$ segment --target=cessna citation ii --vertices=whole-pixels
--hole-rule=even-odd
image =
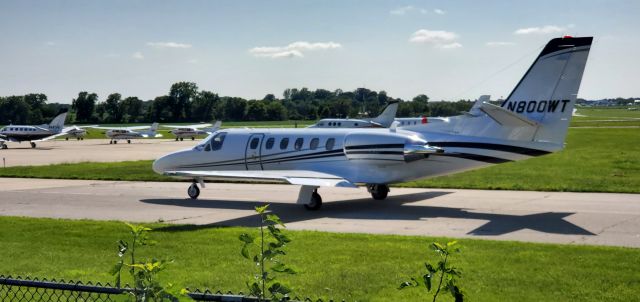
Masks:
[[[176,136],[176,141],[180,140],[181,142],[185,138],[191,138],[191,140],[195,140],[195,137],[199,135],[208,135],[216,131],[221,126],[221,122],[217,121],[214,125],[210,124],[200,124],[196,125],[182,126],[164,125],[163,127],[170,128],[174,128],[169,132]]]
[[[38,126],[18,125],[11,125],[3,127],[0,131],[0,149],[7,149],[6,141],[11,142],[16,142],[29,141],[32,148],[36,148],[36,142],[48,140],[61,136],[66,135],[64,127],[64,122],[68,112],[64,112],[55,117],[50,124],[46,124]]]
[[[371,119],[322,119],[315,124],[308,127],[309,128],[386,128],[390,127],[394,120],[398,107],[398,101],[392,101],[387,104],[380,115],[378,117]]]
[[[122,127],[94,127],[92,128],[99,129],[109,130],[105,132],[106,137],[110,139],[110,144],[117,144],[117,140],[127,140],[127,143],[131,144],[131,139],[147,138],[154,137],[162,137],[162,134],[156,134],[159,124],[154,122],[151,126],[144,126]],[[149,128],[149,131],[135,131],[138,130],[143,130]]]
[[[194,148],[171,153],[156,160],[152,169],[157,173],[194,181],[186,192],[191,198],[196,199],[200,192],[198,185],[204,188],[204,180],[230,180],[269,181],[299,185],[298,202],[311,210],[318,210],[323,204],[318,187],[355,187],[359,184],[365,185],[374,199],[385,199],[389,191],[388,184],[413,180],[419,178],[450,174],[494,164],[526,159],[562,150],[593,37],[566,37],[550,40],[502,105],[498,106],[484,102],[480,107],[481,115],[462,115],[429,127],[405,129],[392,126],[388,128],[334,128],[272,129],[226,129],[217,131]]]

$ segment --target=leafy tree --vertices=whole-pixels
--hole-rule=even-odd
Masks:
[[[72,109],[74,109],[76,113],[76,121],[81,122],[88,122],[92,121],[92,117],[94,112],[95,105],[98,98],[97,94],[93,93],[89,93],[85,91],[79,93],[77,98],[73,100],[72,105]]]
[[[275,96],[272,94],[267,94],[263,99],[263,101],[267,102],[271,102],[277,100]]]
[[[121,101],[120,112],[123,113],[123,122],[140,122],[142,118],[143,112],[143,101],[136,97],[128,97]]]
[[[191,82],[179,82],[173,84],[170,89],[169,96],[174,99],[171,110],[173,117],[174,121],[180,121],[185,119],[190,112],[190,108],[191,102],[196,96],[198,91],[198,87],[195,83]]]
[[[216,106],[220,99],[218,95],[212,92],[203,90],[197,94],[192,104],[191,120],[202,122],[208,122],[214,120],[214,110]]]
[[[415,97],[414,97],[412,101],[413,113],[415,115],[428,116],[429,114],[428,100],[429,100],[428,96],[424,95],[425,94],[421,94]]]
[[[255,121],[259,121],[266,120],[267,112],[266,107],[264,102],[255,100],[253,101],[249,101],[247,107],[247,112],[246,117],[248,120]]]
[[[28,105],[30,109],[29,116],[26,123],[33,124],[40,124],[44,122],[43,117],[43,108],[47,100],[47,95],[40,93],[35,93],[33,94],[28,94],[24,96],[24,100]]]
[[[271,101],[266,107],[266,114],[268,120],[285,120],[288,118],[287,114],[287,110],[280,101]]]
[[[0,99],[0,124],[25,124],[30,116],[30,109],[29,105],[22,96],[11,96]]]
[[[150,108],[148,112],[148,120],[154,122],[163,122],[170,121],[172,117],[171,109],[175,100],[168,96],[159,96],[154,99]]]
[[[120,105],[121,99],[121,94],[117,93],[113,93],[109,95],[104,103],[104,109],[108,117],[108,122],[118,123],[122,121],[122,117],[121,104]]]
[[[225,118],[236,121],[241,120],[245,117],[245,114],[247,106],[247,101],[241,98],[231,97],[226,97],[224,107],[224,114]]]

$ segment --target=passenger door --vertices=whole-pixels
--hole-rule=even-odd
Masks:
[[[247,170],[262,170],[261,156],[262,142],[263,144],[264,134],[252,134],[248,139],[245,151],[245,164]]]

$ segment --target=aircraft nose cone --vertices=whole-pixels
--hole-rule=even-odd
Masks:
[[[163,174],[167,166],[166,162],[167,162],[166,156],[157,159],[154,161],[152,167],[153,171],[159,174]]]

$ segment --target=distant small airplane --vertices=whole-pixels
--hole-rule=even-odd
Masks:
[[[322,119],[315,124],[308,127],[309,128],[386,128],[390,127],[395,118],[398,107],[398,101],[392,101],[385,106],[382,112],[378,117],[370,119],[346,119],[330,118]]]
[[[214,132],[220,128],[222,122],[218,121],[212,126],[210,123],[208,124],[186,125],[188,126],[180,125],[163,125],[163,127],[170,128],[174,128],[169,132],[176,136],[176,141],[180,140],[181,142],[185,138],[191,138],[191,140],[195,140],[195,137],[199,135],[208,135]]]
[[[29,141],[32,148],[36,148],[36,142],[49,140],[60,136],[67,135],[64,131],[64,122],[68,112],[64,112],[55,117],[50,123],[37,126],[27,125],[9,125],[0,129],[0,149],[7,149],[8,147],[5,142],[18,142]]]
[[[78,140],[83,140],[87,133],[88,133],[86,129],[84,128],[91,128],[96,127],[99,125],[83,126],[77,126],[73,125],[73,126],[68,127],[63,130],[67,135],[66,134],[65,140],[69,140],[70,136],[71,138],[75,138]]]
[[[217,131],[195,147],[171,153],[155,160],[152,167],[155,173],[192,180],[186,194],[195,200],[200,194],[199,186],[204,188],[204,180],[238,180],[285,183],[301,186],[297,202],[310,210],[318,210],[323,202],[318,187],[356,187],[364,184],[374,200],[384,200],[389,192],[389,184],[454,173],[500,163],[522,160],[562,150],[593,38],[566,36],[550,40],[501,106],[482,101],[477,114],[465,114],[448,118],[446,122],[423,127],[399,128],[395,122],[388,128],[360,128],[246,129],[225,129]]]
[[[110,139],[110,144],[117,144],[117,140],[127,140],[127,143],[131,144],[131,139],[149,138],[156,137],[162,137],[162,134],[156,134],[159,124],[154,122],[151,126],[144,126],[122,127],[92,127],[96,129],[100,129],[109,130],[105,132],[106,137]],[[149,128],[149,131],[135,131],[138,130],[143,130]]]

